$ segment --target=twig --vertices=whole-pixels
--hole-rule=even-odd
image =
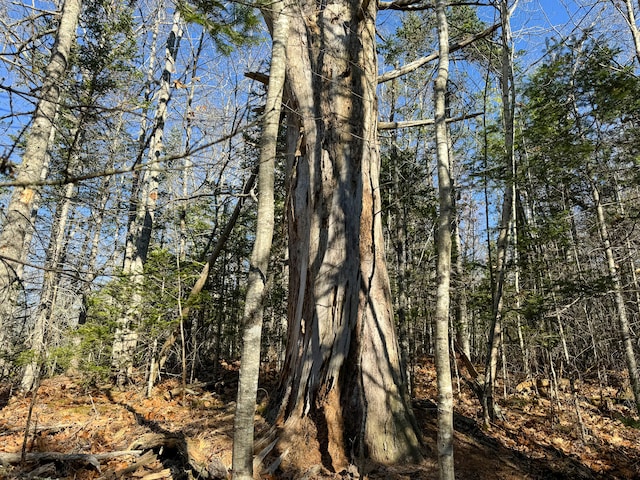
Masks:
[[[23,462],[25,461],[26,451],[33,410],[35,406],[37,395],[40,385],[40,376],[39,373],[36,377],[36,382],[33,391],[31,402],[29,408],[25,429],[21,451],[20,461]]]
[[[95,412],[96,416],[99,416],[99,412],[98,412],[92,397],[90,393],[88,395],[90,399],[93,411]]]

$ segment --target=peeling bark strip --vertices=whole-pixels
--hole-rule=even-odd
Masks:
[[[345,467],[350,457],[366,457],[385,464],[420,458],[418,436],[409,402],[406,381],[400,367],[398,346],[393,324],[390,289],[384,256],[379,185],[379,155],[376,133],[377,120],[375,26],[376,2],[353,0],[330,0],[319,7],[315,1],[302,0],[298,3],[299,13],[291,17],[286,57],[293,60],[287,64],[288,93],[295,109],[289,121],[291,130],[301,133],[298,139],[289,134],[290,196],[288,205],[290,266],[288,350],[279,391],[278,423],[282,426],[281,441],[294,444],[299,437],[314,438],[318,461],[335,472]],[[295,463],[295,448],[288,457]]]

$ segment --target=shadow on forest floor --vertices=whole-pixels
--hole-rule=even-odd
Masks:
[[[143,389],[133,387],[120,391],[83,385],[79,379],[60,377],[44,380],[38,394],[27,444],[29,453],[58,452],[64,454],[99,454],[137,449],[137,456],[100,460],[101,470],[86,464],[49,465],[51,479],[119,479],[152,477],[169,479],[198,478],[225,478],[231,465],[236,367],[231,367],[212,381],[189,386],[183,391],[176,380],[168,380],[155,387],[151,398],[146,398]],[[501,405],[505,418],[487,430],[480,427],[478,404],[472,393],[464,388],[456,395],[455,436],[456,478],[465,480],[500,479],[640,479],[640,432],[630,420],[637,421],[637,416],[627,405],[610,403],[606,410],[587,401],[595,394],[585,385],[580,393],[580,406],[587,436],[582,440],[570,398],[561,398],[555,405],[540,396],[511,394]],[[437,423],[435,399],[435,370],[426,362],[416,372],[414,410],[424,438],[426,457],[421,464],[390,467],[367,464],[367,480],[428,480],[438,478],[436,448]],[[20,453],[31,396],[18,393],[9,398],[9,384],[0,387],[0,440],[0,451]],[[276,479],[358,479],[357,468],[331,474],[315,464],[304,471],[277,471]],[[47,466],[36,460],[24,464],[0,467],[0,479],[33,478],[33,473]],[[271,391],[274,377],[265,376],[261,391]],[[257,432],[269,430],[267,423],[258,417]],[[612,392],[600,391],[601,396]]]
[[[551,446],[542,446],[541,451],[532,456],[512,448],[506,447],[500,440],[481,428],[479,421],[460,414],[454,414],[455,440],[455,456],[456,478],[465,479],[587,479],[612,478],[609,474],[603,475],[592,470],[576,459]],[[436,405],[430,400],[414,402],[414,409],[424,435],[427,446],[435,458],[436,448],[437,422]],[[429,476],[424,478],[437,478]]]
[[[12,393],[12,389],[10,385],[0,385],[0,410],[1,410],[7,406]]]

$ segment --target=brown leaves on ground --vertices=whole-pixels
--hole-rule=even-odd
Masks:
[[[548,382],[541,383],[538,379],[539,391],[534,387],[525,390],[515,389],[499,401],[505,420],[496,422],[487,430],[482,429],[480,405],[471,390],[461,380],[455,406],[456,418],[456,476],[460,478],[537,478],[580,479],[584,478],[629,479],[640,478],[640,424],[635,406],[621,398],[618,389],[601,387],[595,382],[576,382],[576,398],[565,380],[561,379],[557,398],[549,391]],[[426,360],[416,374],[415,397],[436,402],[435,371],[431,362]],[[430,403],[431,409],[415,409],[428,432],[433,425],[432,433],[427,435],[428,443],[435,453],[435,403]]]
[[[108,386],[83,386],[77,379],[58,377],[43,381],[38,391],[27,441],[27,451],[94,455],[121,452],[125,455],[113,458],[100,457],[100,469],[91,463],[69,461],[62,465],[56,462],[15,464],[0,467],[0,478],[146,479],[222,478],[230,467],[233,429],[233,381],[228,378],[236,373],[231,368],[224,383],[191,385],[184,391],[176,381],[167,381],[156,387],[152,398],[145,398],[142,388],[119,391]],[[560,392],[559,398],[521,389],[500,402],[505,419],[485,430],[481,427],[479,406],[471,391],[463,385],[456,399],[455,436],[456,477],[462,479],[507,479],[596,478],[625,479],[640,478],[640,421],[631,406],[620,400],[619,389],[598,387],[587,382],[579,386],[577,401],[585,432],[581,428],[572,392]],[[435,372],[430,360],[425,360],[416,372],[414,410],[423,432],[427,459],[419,465],[388,467],[373,465],[350,466],[341,472],[329,472],[321,466],[310,464],[306,471],[277,472],[268,478],[322,479],[437,479],[436,443]],[[0,391],[0,452],[19,453],[22,447],[31,395],[8,395],[8,385]],[[265,421],[257,417],[258,432],[266,431]],[[129,450],[139,452],[127,456]]]
[[[169,381],[156,388],[151,398],[146,398],[141,390],[118,391],[109,387],[86,387],[68,377],[57,377],[42,382],[37,394],[27,445],[28,452],[55,452],[97,454],[107,452],[138,450],[155,452],[155,457],[150,461],[143,461],[139,468],[129,469],[138,458],[122,457],[104,462],[101,471],[74,464],[65,465],[57,472],[70,479],[159,478],[188,478],[186,470],[194,471],[197,464],[206,469],[216,465],[231,463],[231,446],[233,423],[233,408],[216,393],[203,387],[193,386],[183,395],[176,382]],[[25,426],[32,395],[18,395],[11,397],[0,413],[0,452],[20,452],[23,444]],[[0,467],[0,478],[27,478],[33,466],[26,465],[21,467]],[[185,465],[188,458],[195,465]],[[170,392],[180,393],[174,397]],[[150,434],[155,435],[152,442]]]

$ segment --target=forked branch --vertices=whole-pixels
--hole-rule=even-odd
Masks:
[[[390,71],[383,74],[378,77],[378,83],[384,83],[399,77],[405,75],[438,58],[440,53],[435,52],[434,53],[416,60],[396,69]],[[449,48],[449,52],[452,53],[465,47],[478,40],[486,37],[490,35],[500,27],[500,23],[497,23],[474,35],[470,35],[463,39],[450,45]]]

